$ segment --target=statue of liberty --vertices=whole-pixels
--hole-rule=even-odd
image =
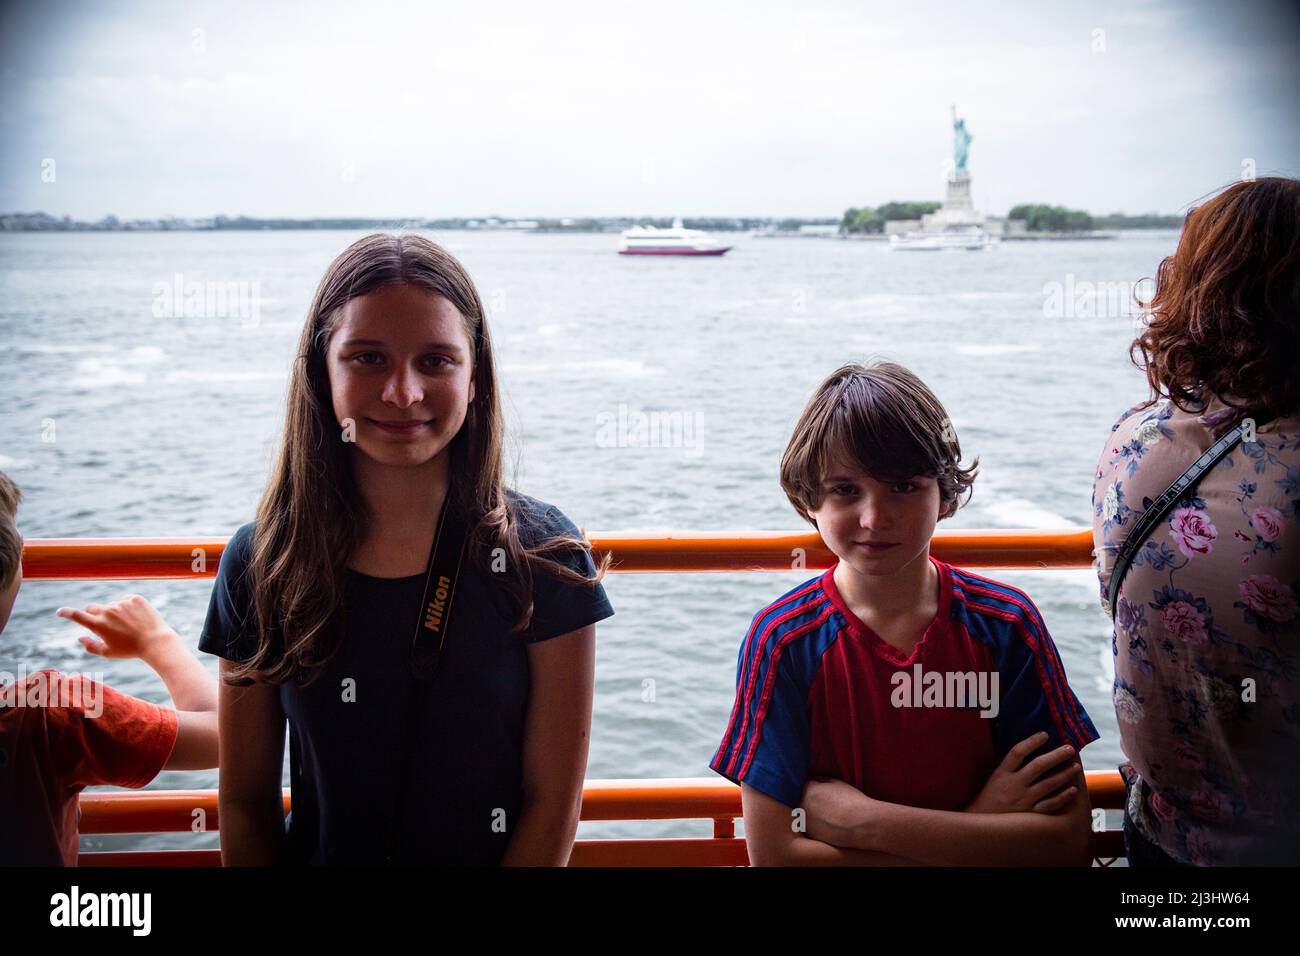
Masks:
[[[967,172],[967,162],[970,143],[974,136],[967,131],[964,120],[957,117],[955,104],[952,108],[954,143],[954,156],[955,172],[962,173]]]

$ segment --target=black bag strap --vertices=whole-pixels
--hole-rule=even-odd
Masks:
[[[439,516],[427,566],[419,613],[412,638],[409,659],[414,681],[407,707],[400,746],[401,758],[392,818],[385,846],[385,862],[392,863],[397,847],[396,843],[419,732],[419,721],[425,693],[431,684],[450,632],[455,595],[468,539],[465,517],[449,489]]]
[[[1241,442],[1245,429],[1245,420],[1216,441],[1183,472],[1142,514],[1120,548],[1110,578],[1107,600],[1112,622],[1117,614],[1117,603],[1120,587],[1134,557],[1150,535],[1178,501],[1190,493],[1202,477]],[[1272,416],[1253,418],[1255,428],[1261,427],[1271,421]]]

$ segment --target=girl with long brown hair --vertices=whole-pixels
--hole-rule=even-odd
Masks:
[[[593,689],[595,623],[613,613],[599,582],[609,558],[598,571],[578,530],[558,509],[505,487],[502,471],[502,419],[489,332],[481,300],[462,264],[440,247],[417,235],[373,234],[354,242],[329,265],[311,305],[290,378],[283,441],[255,520],[236,531],[222,556],[200,647],[222,657],[220,809],[224,864],[333,863],[566,864],[576,830],[587,756]],[[286,828],[281,798],[285,721],[290,730],[292,811]]]

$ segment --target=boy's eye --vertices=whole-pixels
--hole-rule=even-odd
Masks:
[[[856,491],[855,485],[847,484],[842,484],[831,488],[832,492],[838,495],[853,495]]]
[[[916,486],[913,482],[907,481],[903,481],[901,482],[897,482],[892,486],[892,490],[896,492],[905,493],[911,492],[916,490]]]

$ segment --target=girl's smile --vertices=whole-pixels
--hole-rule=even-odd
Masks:
[[[372,419],[366,420],[390,433],[401,436],[412,436],[425,427],[431,424],[433,420],[423,420],[405,421],[401,420],[383,421]]]

